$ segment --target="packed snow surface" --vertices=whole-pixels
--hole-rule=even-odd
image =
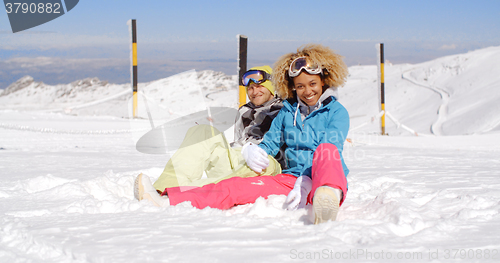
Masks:
[[[351,114],[351,129],[345,146],[344,157],[349,168],[349,191],[336,221],[313,226],[311,208],[294,211],[283,210],[285,195],[278,195],[224,211],[210,208],[199,210],[186,203],[160,209],[145,201],[139,202],[133,198],[133,181],[140,172],[157,179],[170,154],[144,154],[136,150],[136,140],[154,126],[202,110],[208,106],[236,108],[236,77],[210,71],[190,72],[140,85],[139,118],[130,119],[131,93],[126,85],[113,85],[94,78],[49,87],[25,76],[0,94],[0,262],[329,262],[334,260],[361,262],[421,262],[500,262],[500,109],[498,102],[500,98],[500,47],[493,47],[413,65],[386,65],[387,110],[396,121],[387,120],[389,136],[379,136],[379,120],[371,121],[379,113],[376,66],[358,66],[349,68],[350,76],[345,87],[340,88],[340,101]],[[225,133],[232,139],[230,128]],[[149,106],[141,106],[145,100]]]

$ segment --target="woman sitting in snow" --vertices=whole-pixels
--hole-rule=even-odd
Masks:
[[[282,173],[275,176],[262,176],[246,178],[235,177],[213,184],[184,191],[178,187],[167,188],[161,197],[151,185],[144,186],[151,194],[155,203],[161,206],[178,204],[189,200],[193,206],[201,209],[207,207],[227,209],[236,205],[252,203],[259,197],[267,197],[274,194],[287,196],[285,206],[291,210],[305,207],[307,203],[312,203],[315,216],[315,224],[336,219],[339,207],[345,199],[347,188],[346,178],[348,171],[342,156],[343,145],[349,129],[349,116],[347,111],[337,100],[337,87],[342,86],[348,74],[347,69],[341,57],[328,48],[321,45],[310,44],[297,51],[283,56],[276,63],[273,76],[275,87],[280,96],[285,99],[284,106],[273,121],[269,131],[259,145],[249,142],[243,146],[242,153],[248,166],[257,173],[269,166],[268,154],[272,156],[276,155],[281,147],[285,145],[285,159],[288,167]]]

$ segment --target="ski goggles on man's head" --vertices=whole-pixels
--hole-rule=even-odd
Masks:
[[[300,75],[301,71],[304,70],[308,73],[311,74],[318,74],[322,73],[322,68],[316,64],[312,64],[307,62],[306,57],[299,57],[292,61],[290,65],[288,73],[291,78],[293,78],[299,75]]]
[[[262,70],[250,70],[246,72],[245,72],[242,77],[242,82],[244,86],[248,86],[249,85],[251,81],[257,84],[260,84],[268,80],[271,80],[271,75],[268,73]]]

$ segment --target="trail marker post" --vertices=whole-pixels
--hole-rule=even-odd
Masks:
[[[137,80],[137,72],[138,74],[137,65],[137,44],[136,23],[136,19],[132,19],[127,22],[129,26],[129,30],[131,37],[132,42],[131,43],[131,80],[133,91],[133,118],[137,117],[137,101],[138,103],[137,90],[138,92],[137,85],[138,81]]]
[[[246,89],[242,82],[242,78],[243,74],[247,71],[247,49],[248,37],[243,35],[237,35],[238,41],[238,76],[239,90],[238,95],[239,107],[240,107],[246,103]]]
[[[379,43],[378,45],[377,43],[378,59],[378,81],[380,89],[379,97],[380,105],[380,111],[384,111],[381,117],[381,134],[383,135],[387,135],[385,129],[385,115],[386,117],[385,110],[385,90],[384,69],[384,45],[383,43]]]

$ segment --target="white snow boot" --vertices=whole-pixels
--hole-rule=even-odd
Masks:
[[[136,178],[134,185],[134,197],[140,201],[145,199],[150,201],[155,205],[161,207],[169,205],[169,201],[168,197],[160,196],[157,191],[153,186],[148,176],[141,173]]]
[[[341,196],[342,192],[338,189],[326,186],[321,186],[316,189],[313,199],[313,210],[315,215],[315,219],[314,224],[318,224],[326,222],[330,220],[335,221],[338,213]]]

